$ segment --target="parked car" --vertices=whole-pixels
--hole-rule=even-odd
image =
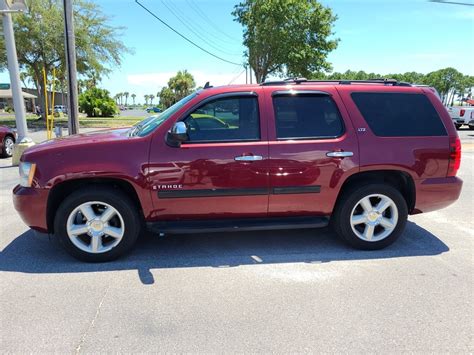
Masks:
[[[148,107],[147,109],[146,107],[146,112],[148,113],[152,112],[157,113],[159,113],[163,111],[158,107]]]
[[[62,113],[66,114],[67,112],[67,110],[65,106],[63,105],[55,105],[54,108],[54,112],[57,113]]]
[[[1,156],[4,157],[11,157],[13,153],[13,147],[17,139],[17,136],[16,131],[5,126],[0,126],[0,132],[1,152]]]
[[[390,80],[332,83],[296,79],[255,85],[228,86],[202,89],[184,98],[158,116],[145,120],[133,127],[82,134],[44,142],[29,149],[22,155],[20,165],[20,184],[13,189],[14,205],[26,224],[36,230],[55,235],[70,254],[84,261],[107,261],[117,258],[132,249],[143,227],[161,233],[178,233],[322,227],[330,225],[340,237],[357,249],[380,249],[392,244],[404,230],[408,215],[434,211],[452,204],[460,195],[463,181],[456,176],[460,164],[461,148],[459,138],[447,111],[432,90]],[[219,124],[199,125],[199,119],[208,119],[206,112],[216,112],[210,120]],[[220,107],[237,107],[237,113],[214,109]]]
[[[474,106],[452,106],[447,108],[447,109],[454,124],[456,128],[456,129],[460,129],[463,125],[468,125],[470,129],[474,129],[469,124],[470,121],[474,120]]]

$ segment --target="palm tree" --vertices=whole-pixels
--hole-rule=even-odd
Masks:
[[[145,101],[145,105],[149,105],[148,104],[149,95],[144,95]]]
[[[174,91],[177,101],[184,97],[190,94],[195,86],[195,82],[193,76],[186,70],[178,71],[177,75],[171,78],[168,83],[169,88]]]
[[[131,96],[133,101],[133,105],[135,106],[135,102],[136,94],[132,93]]]
[[[153,99],[156,97],[152,94],[149,95],[150,100],[150,104],[153,105]]]
[[[125,92],[123,93],[125,97],[125,106],[127,106],[128,96],[129,96],[129,92]]]

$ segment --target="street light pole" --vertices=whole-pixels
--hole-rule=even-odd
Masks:
[[[19,68],[16,50],[11,13],[17,12],[19,11],[12,10],[11,11],[4,0],[0,0],[0,2],[3,24],[3,28],[7,58],[11,87],[14,108],[15,114],[16,126],[18,137],[18,142],[23,141],[27,135],[27,129],[25,108],[19,72]]]
[[[75,38],[73,20],[73,8],[71,0],[63,0],[64,11],[65,33],[66,62],[68,81],[68,100],[69,104],[68,111],[68,131],[69,135],[77,134],[79,130],[78,111],[78,96],[77,73],[76,63]]]

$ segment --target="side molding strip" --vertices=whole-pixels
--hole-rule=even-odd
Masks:
[[[271,192],[266,188],[253,188],[231,189],[209,189],[187,190],[170,190],[158,191],[158,196],[160,199],[177,198],[186,198],[209,197],[236,196],[249,196],[273,194],[293,194],[316,193],[320,193],[320,186],[303,186],[297,187],[277,187],[272,189]]]

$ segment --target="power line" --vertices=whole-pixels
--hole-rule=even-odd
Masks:
[[[219,56],[207,50],[199,45],[176,30],[160,18],[145,6],[138,1],[140,0],[135,0],[135,2],[147,12],[167,27],[171,30],[190,43],[204,52],[220,60],[228,63],[233,65],[242,66],[242,63],[238,63],[230,61]]]
[[[474,3],[469,3],[459,2],[443,0],[428,0],[431,2],[446,4],[455,5],[473,6],[474,6]]]
[[[188,11],[184,11],[184,9],[179,8],[175,2],[168,0],[169,5],[173,7],[177,12],[179,12],[183,20],[184,20],[193,28],[198,32],[212,37],[212,41],[209,39],[211,42],[216,43],[213,41],[220,42],[216,44],[225,48],[229,45],[235,48],[235,44],[240,42],[237,40],[230,41],[227,39],[221,38],[221,34],[217,31],[211,33],[212,28],[208,25],[210,24],[198,14],[193,11],[188,5],[187,9],[192,13],[188,16]],[[238,54],[241,55],[241,53]]]
[[[172,14],[176,19],[180,22],[193,34],[214,49],[224,54],[231,56],[241,56],[241,54],[234,53],[227,51],[223,50],[219,48],[219,44],[207,39],[202,35],[200,34],[198,29],[192,25],[191,21],[186,21],[181,18],[180,14],[178,14],[179,10],[175,7],[171,8],[175,5],[169,4],[163,0],[161,2]]]
[[[187,2],[201,17],[205,19],[206,23],[208,23],[219,33],[225,36],[234,42],[237,40],[233,38],[226,33],[213,22],[198,5],[197,2],[186,0],[186,4]]]

